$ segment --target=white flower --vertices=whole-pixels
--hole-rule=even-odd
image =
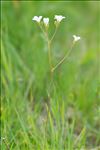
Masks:
[[[78,42],[76,41],[80,40],[80,36],[73,35],[74,41],[74,42]]]
[[[60,15],[55,15],[54,20],[55,18],[57,22],[61,22],[62,20],[62,19],[66,18],[64,16]]]
[[[49,22],[49,18],[43,18],[44,25],[47,26],[48,26]]]
[[[39,24],[42,18],[42,16],[34,16],[32,19],[32,20],[38,22]]]

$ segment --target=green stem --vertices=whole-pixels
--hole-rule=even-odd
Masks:
[[[52,69],[53,68],[52,65],[51,52],[51,40],[49,38],[48,34],[48,30],[47,28],[45,32],[44,30],[40,24],[39,25],[40,29],[41,29],[45,36],[47,40],[48,50],[48,56],[50,69],[51,80],[52,78],[52,74],[53,76]],[[54,38],[54,35],[53,36]]]
[[[53,74],[52,70],[53,66],[52,68],[52,64],[51,51],[51,43],[49,39],[48,42],[48,53],[49,63],[50,69],[51,79]]]
[[[46,34],[44,30],[40,24],[39,22],[38,24],[41,30],[44,34],[46,37]]]
[[[50,40],[51,43],[54,38],[56,34],[58,28],[57,26],[53,35]]]
[[[53,67],[51,71],[53,72],[66,60],[70,54],[72,50],[74,43],[73,41],[73,43],[70,50],[69,51],[61,60],[55,67]]]

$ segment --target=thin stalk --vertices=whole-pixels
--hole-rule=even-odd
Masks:
[[[53,35],[50,40],[51,43],[54,38],[56,34],[58,28],[57,26]]]
[[[52,70],[53,66],[52,68],[52,64],[51,51],[51,43],[48,39],[48,53],[49,63],[50,69],[51,79],[53,74]]]
[[[48,50],[48,56],[50,69],[51,80],[52,78],[52,74],[53,76],[52,69],[53,68],[52,65],[51,52],[51,40],[49,38],[48,33],[48,29],[47,27],[45,32],[44,30],[40,24],[39,25],[40,29],[41,29],[45,36],[47,40]],[[53,39],[55,35],[53,35],[52,37]],[[55,32],[55,34],[56,34],[56,33]]]
[[[44,34],[46,37],[46,34],[44,30],[40,24],[38,24],[41,30]]]
[[[51,71],[53,72],[66,60],[70,54],[74,45],[74,41],[69,51],[68,53],[67,51],[67,53],[61,60],[55,67],[53,67]]]

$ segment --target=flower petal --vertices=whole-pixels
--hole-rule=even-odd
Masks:
[[[57,22],[61,22],[62,20],[62,19],[66,18],[64,16],[60,15],[55,15],[54,20],[55,18]]]
[[[41,22],[42,16],[35,16],[31,19],[34,21],[38,22],[39,24],[40,20]]]
[[[43,21],[46,26],[48,26],[49,22],[49,18],[43,18]]]
[[[74,40],[75,42],[81,39],[80,36],[73,35]]]

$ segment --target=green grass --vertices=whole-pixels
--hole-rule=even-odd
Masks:
[[[100,42],[99,29],[100,17],[99,19],[100,12],[99,10],[100,2],[61,2],[57,1],[41,2],[32,1],[26,2],[6,1],[2,2],[1,32],[1,146],[2,150],[60,150],[93,150],[91,149],[100,150],[100,69],[100,63],[99,59],[100,53]],[[41,15],[50,17],[50,34],[52,34],[54,29],[53,18],[55,14],[60,14],[66,16],[66,19],[62,21],[52,45],[53,62],[55,65],[69,49],[72,39],[72,34],[80,35],[81,39],[75,46],[67,61],[64,62],[54,73],[53,82],[50,87],[49,67],[48,60],[47,45],[43,36],[36,23],[32,23],[32,17],[36,15]]]

